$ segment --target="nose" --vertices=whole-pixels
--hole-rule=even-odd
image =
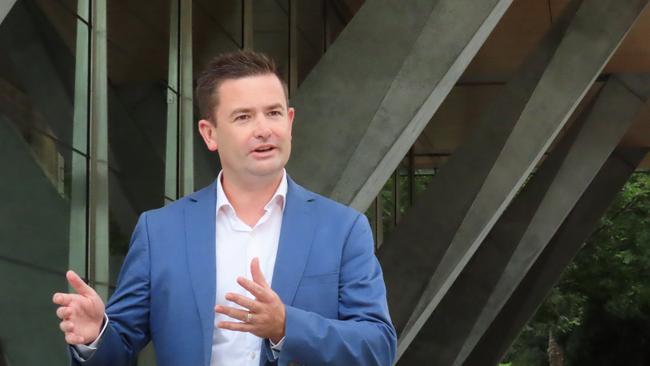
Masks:
[[[265,140],[269,138],[272,132],[269,126],[269,123],[264,116],[260,118],[257,118],[255,125],[254,132],[253,130],[254,136],[254,137],[261,140]]]

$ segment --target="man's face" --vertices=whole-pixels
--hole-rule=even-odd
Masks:
[[[288,108],[283,86],[278,78],[273,73],[223,81],[218,89],[218,102],[213,115],[216,125],[206,126],[204,119],[198,123],[201,133],[209,149],[218,151],[223,169],[229,179],[246,182],[252,179],[277,177],[288,161],[291,149],[291,132],[294,115],[294,108]]]

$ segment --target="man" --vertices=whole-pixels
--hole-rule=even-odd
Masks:
[[[198,80],[197,96],[202,116],[198,128],[208,149],[219,153],[223,169],[212,185],[162,208],[141,214],[114,293],[105,309],[100,297],[71,270],[66,276],[77,294],[54,294],[61,329],[71,347],[73,364],[102,365],[125,365],[135,358],[140,349],[152,339],[159,365],[197,365],[214,366],[282,364],[331,365],[390,365],[394,360],[396,337],[389,318],[381,269],[374,255],[372,238],[367,220],[358,212],[304,189],[288,178],[284,169],[290,154],[294,109],[288,107],[286,86],[279,77],[273,62],[264,55],[242,51],[216,57]]]

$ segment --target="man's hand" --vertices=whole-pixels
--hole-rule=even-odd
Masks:
[[[77,294],[54,293],[53,298],[53,303],[61,306],[56,309],[57,316],[61,319],[60,328],[65,335],[66,342],[71,345],[92,343],[99,335],[104,317],[104,303],[97,293],[89,286],[73,271],[67,271],[66,276],[69,283],[75,290]]]
[[[224,314],[242,322],[219,322],[218,327],[224,329],[251,333],[261,338],[269,338],[273,343],[277,343],[285,336],[285,307],[278,295],[273,291],[266,281],[261,271],[258,258],[254,258],[251,262],[251,272],[253,281],[240,277],[237,280],[238,284],[254,296],[255,300],[242,295],[230,293],[226,294],[226,299],[236,303],[248,310],[218,305],[215,308],[215,312]]]

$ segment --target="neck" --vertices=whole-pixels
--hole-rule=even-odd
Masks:
[[[225,169],[222,173],[222,180],[221,182],[223,190],[238,216],[243,221],[250,226],[254,226],[264,213],[264,208],[278,188],[283,175],[282,170],[278,175],[267,177],[257,177],[248,182],[242,182],[235,179],[233,175],[229,175]]]

